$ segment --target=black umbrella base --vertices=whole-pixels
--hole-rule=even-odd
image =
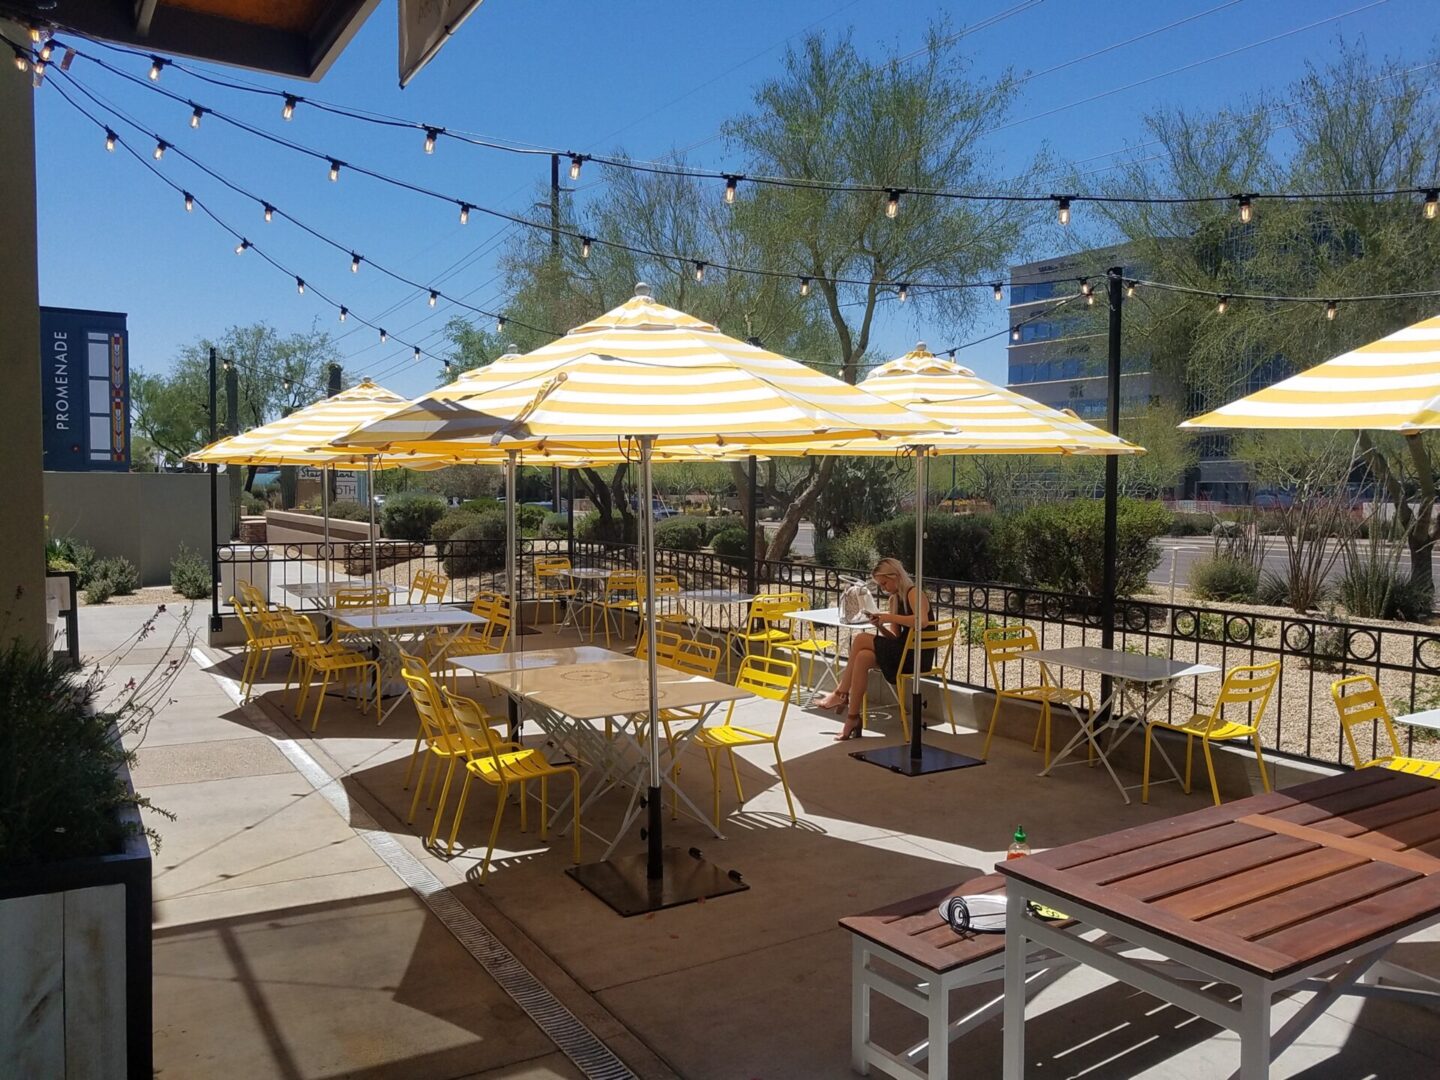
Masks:
[[[902,744],[869,750],[853,752],[851,757],[911,777],[977,766],[985,764],[984,760],[953,752],[927,744],[921,744],[918,755],[910,744]]]
[[[647,854],[643,852],[568,868],[566,873],[622,916],[631,917],[750,889],[737,871],[724,871],[704,859],[698,849],[692,848],[687,851],[668,847],[662,853],[662,876],[653,879],[647,876]]]

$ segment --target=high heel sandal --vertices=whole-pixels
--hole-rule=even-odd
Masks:
[[[843,741],[860,738],[863,732],[861,725],[863,718],[861,713],[847,714],[845,725],[840,734],[836,736],[834,741]]]
[[[831,695],[826,696],[834,699],[827,702],[818,698],[814,703],[814,707],[829,711],[833,710],[837,711],[848,704],[849,698],[848,692],[840,691],[833,691]]]

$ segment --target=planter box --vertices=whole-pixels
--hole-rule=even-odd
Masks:
[[[142,833],[128,837],[124,850],[117,854],[0,870],[0,956],[4,956],[0,998],[0,1077],[121,1077],[148,1080],[152,1075],[151,853]],[[125,819],[139,827],[138,811],[126,808]]]
[[[53,648],[56,642],[57,628],[63,622],[65,633],[65,647],[63,651],[69,658],[72,665],[78,667],[80,663],[77,610],[78,606],[77,573],[73,571],[57,572],[47,572],[45,582],[47,638]]]

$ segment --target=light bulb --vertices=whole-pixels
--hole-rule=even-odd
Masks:
[[[503,333],[506,325],[506,318],[502,315],[498,315],[496,321],[496,328],[498,333]]]
[[[590,257],[592,248],[592,239],[588,237],[584,237],[581,244],[580,253],[582,259],[587,259]]]
[[[168,144],[163,140],[159,140],[153,152],[154,159],[158,161],[162,159],[167,148]]]
[[[1093,294],[1093,287],[1088,279],[1083,279],[1081,283],[1081,294],[1086,297],[1091,297]]]
[[[297,276],[296,278],[297,292],[299,295],[303,295],[305,291],[305,283],[303,279]]]
[[[204,112],[203,108],[197,105],[193,109],[189,124],[192,129],[199,129]]]
[[[1134,280],[1126,282],[1125,294],[1127,298],[1132,298],[1135,296],[1137,285]]]
[[[898,286],[898,301],[901,303],[905,303],[908,297],[908,284],[903,283]]]
[[[439,129],[426,127],[425,131],[426,133],[424,145],[424,152],[427,154],[433,154],[439,133]]]
[[[15,65],[18,71],[22,72],[26,72],[29,66],[27,54],[17,47],[14,51]]]
[[[581,174],[581,169],[583,162],[583,157],[580,155],[571,155],[571,160],[568,174],[571,181],[578,180]]]
[[[236,246],[234,250],[237,255],[242,255],[251,245],[248,239],[242,238]]]
[[[957,349],[953,348],[947,351],[947,356],[952,362],[956,359]]]
[[[263,216],[266,223],[271,222],[272,220],[275,209],[272,205],[265,203],[263,206]]]
[[[1087,307],[1093,307],[1095,302],[1094,292],[1092,291],[1085,294],[1085,298]]]
[[[416,345],[413,349],[413,361],[417,363],[421,360],[421,349]]]
[[[288,376],[283,379],[282,383],[284,392],[287,394],[291,393],[293,386],[293,380]]]
[[[184,200],[184,205],[186,212],[193,212],[194,200],[192,194],[187,191],[186,192],[182,192]]]
[[[51,41],[46,41],[42,46],[39,53],[41,61],[48,63],[51,57],[53,47]]]
[[[1242,224],[1248,224],[1252,219],[1252,205],[1250,195],[1237,196],[1238,211],[1239,219]]]
[[[105,147],[108,152],[113,152],[115,148],[117,137],[115,132],[107,127],[105,130],[106,136]]]
[[[1068,197],[1057,197],[1057,219],[1060,226],[1064,227],[1069,225],[1071,217],[1070,206],[1070,201]]]
[[[799,292],[801,297],[808,297],[811,289],[811,279],[807,277],[801,277]]]
[[[330,159],[329,164],[329,180],[333,182],[338,181],[340,169],[340,163],[334,159]]]
[[[1021,338],[1021,330],[1018,325],[1011,328],[1011,338],[1012,342],[1019,342]]]
[[[152,66],[149,73],[149,79],[152,81],[159,81],[162,69],[166,61],[159,57],[152,57]]]
[[[468,224],[470,207],[468,203],[460,202],[459,219],[461,225]]]
[[[697,283],[703,282],[706,264],[701,261],[694,262],[694,278]]]
[[[738,182],[739,177],[735,175],[725,175],[726,183],[724,195],[724,202],[728,205],[733,205],[736,199]]]
[[[428,304],[431,308],[435,308],[438,297],[438,292],[433,289],[429,291]]]
[[[340,306],[339,311],[338,320],[342,323],[346,321],[348,314],[348,309],[344,306]]]
[[[1440,190],[1431,189],[1426,191],[1423,209],[1424,219],[1433,220],[1440,216]]]
[[[993,286],[993,297],[996,302],[1002,302],[1004,297],[1002,283],[995,283]]]
[[[1327,302],[1325,312],[1325,316],[1327,320],[1332,321],[1336,318],[1337,312],[1337,303],[1332,300]]]
[[[352,252],[352,258],[350,266],[351,273],[358,273],[362,257],[357,254]]]
[[[887,198],[885,210],[887,218],[891,219],[895,219],[898,214],[900,196],[901,192],[897,189],[889,189],[887,192]]]
[[[380,344],[385,344],[388,340],[388,333],[383,327],[378,330]]]
[[[1216,310],[1217,314],[1223,314],[1228,310],[1229,297],[1221,295],[1218,300]]]
[[[282,119],[289,122],[293,117],[298,100],[294,95],[289,94],[285,94],[282,112]]]

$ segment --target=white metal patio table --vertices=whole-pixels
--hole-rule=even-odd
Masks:
[[[350,609],[330,615],[334,622],[350,630],[369,634],[379,650],[383,681],[388,684],[399,670],[400,638],[437,638],[435,656],[441,651],[446,640],[462,630],[483,625],[487,620],[465,609],[441,604],[417,604],[369,609]],[[379,719],[382,724],[402,701],[404,696],[397,693],[397,698]]]
[[[378,588],[386,590],[392,595],[408,592],[408,588],[394,584],[382,584],[374,587],[366,579],[349,579],[324,582],[285,583],[281,585],[281,590],[302,601],[307,600],[314,601],[318,606],[327,607],[332,605],[336,595],[343,591]]]
[[[825,655],[827,662],[823,671],[829,675],[832,688],[838,686],[839,666],[842,644],[839,632],[858,632],[871,631],[875,629],[867,617],[856,621],[845,621],[837,607],[790,612],[785,616],[789,619],[836,631],[836,642],[833,654],[827,650]],[[823,688],[818,681],[812,689],[817,692]]]
[[[1132,731],[1142,729],[1150,713],[1170,694],[1181,680],[1220,672],[1217,667],[1093,646],[1075,646],[1019,653],[1021,659],[1040,663],[1056,687],[1064,684],[1051,668],[1069,668],[1112,678],[1111,691],[1091,715],[1083,715],[1072,700],[1064,703],[1080,727],[1076,734],[1063,746],[1040,775],[1047,775],[1083,743],[1088,743],[1106,769],[1127,804],[1132,800],[1109,760],[1109,756]],[[1162,744],[1155,744],[1177,782],[1181,777]],[[1137,696],[1131,688],[1140,686],[1138,710],[1126,712],[1126,704]],[[1107,731],[1110,737],[1103,747],[1098,737]]]
[[[599,588],[612,571],[598,567],[573,567],[568,569],[554,571],[557,576],[562,574],[575,582],[577,592],[573,603],[567,604],[564,618],[556,628],[557,634],[567,627],[573,627],[578,634],[582,634],[579,621],[579,611],[584,605],[596,603]],[[595,632],[592,624],[591,634],[592,640]]]
[[[743,591],[724,589],[697,589],[682,591],[679,596],[682,606],[688,609],[700,609],[691,612],[695,637],[701,629],[724,631],[733,628],[737,622],[734,609],[747,607],[755,598],[756,594]],[[698,612],[719,612],[721,617],[712,623]]]

